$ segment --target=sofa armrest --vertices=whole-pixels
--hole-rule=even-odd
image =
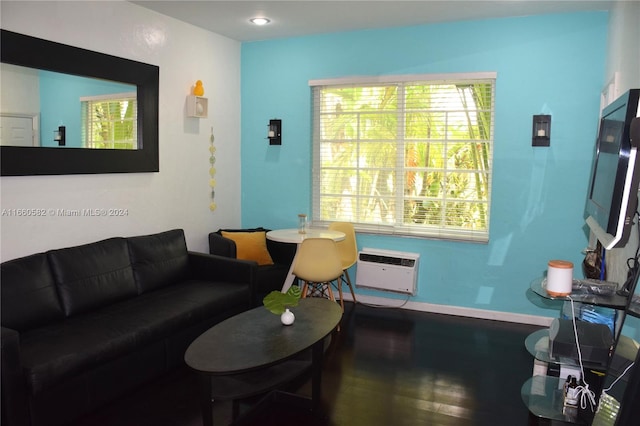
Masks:
[[[20,357],[19,338],[19,333],[15,330],[4,327],[0,327],[0,353],[1,363],[0,367],[2,372],[1,377],[1,395],[2,423],[8,425],[28,425],[30,422],[27,401],[27,390],[22,368]]]
[[[214,255],[189,251],[189,263],[194,277],[199,279],[210,280],[220,280],[253,285],[255,278],[257,263],[252,261],[235,259]]]
[[[209,253],[215,255],[227,257],[236,259],[237,255],[236,245],[234,241],[230,239],[224,237],[217,232],[209,233]]]
[[[252,261],[243,260],[208,254],[189,251],[189,262],[193,277],[204,280],[223,281],[248,285],[250,289],[250,298],[249,303],[252,304],[256,290],[256,285],[257,263]]]

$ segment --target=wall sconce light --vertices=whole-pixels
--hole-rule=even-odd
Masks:
[[[278,119],[272,119],[269,121],[268,132],[269,145],[281,145],[282,141],[281,140],[282,120]]]
[[[64,126],[59,126],[58,129],[53,131],[54,135],[53,139],[56,143],[57,141],[58,146],[65,146],[66,144],[66,127]]]
[[[534,115],[533,118],[532,145],[533,146],[550,146],[550,135],[551,115]]]

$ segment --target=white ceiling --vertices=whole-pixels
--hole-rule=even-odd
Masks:
[[[204,0],[129,0],[133,3],[239,41],[252,41],[355,30],[417,25],[430,23],[555,13],[608,9],[613,1],[585,0],[497,0],[492,1],[478,0],[411,0],[407,1],[371,0],[305,0],[289,1],[273,0],[251,1],[240,0],[232,1]],[[249,19],[258,16],[270,18],[271,23],[265,26],[259,26],[249,23]]]

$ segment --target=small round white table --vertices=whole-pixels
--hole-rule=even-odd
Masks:
[[[293,229],[288,229],[274,230],[267,232],[266,236],[269,240],[286,243],[296,243],[298,248],[305,238],[324,238],[331,239],[337,242],[344,240],[346,235],[343,232],[330,230],[309,228],[304,234],[299,233],[297,228]],[[291,265],[289,271],[282,288],[282,292],[286,292],[290,288],[294,281],[295,277],[293,273],[293,268],[295,264],[297,256],[297,250]]]

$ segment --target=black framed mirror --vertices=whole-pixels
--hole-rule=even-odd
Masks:
[[[103,148],[99,149],[69,146],[13,146],[3,143],[0,147],[0,175],[6,176],[81,174],[149,172],[159,172],[158,127],[159,67],[131,60],[83,49],[0,29],[0,62],[22,67],[122,84],[134,87],[137,105],[137,119],[132,125],[137,137],[133,149]],[[42,128],[41,139],[54,139],[59,142],[60,134],[49,128]],[[67,136],[73,132],[82,133],[81,129],[66,129]],[[4,113],[11,106],[3,105]]]

